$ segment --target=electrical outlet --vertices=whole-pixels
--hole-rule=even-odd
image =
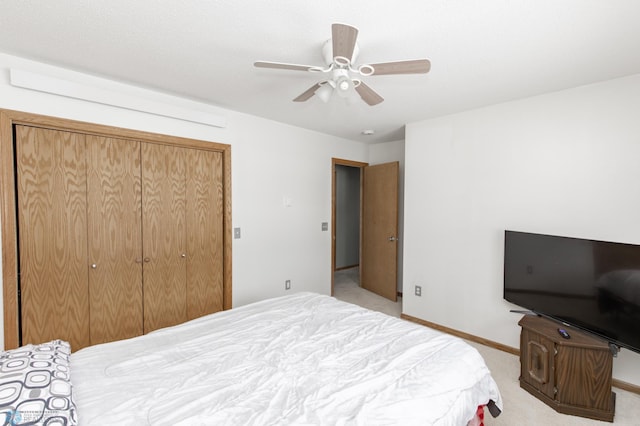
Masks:
[[[421,286],[416,285],[415,288],[415,295],[421,297]]]
[[[291,288],[291,280],[286,280],[285,283],[285,290],[290,290]]]

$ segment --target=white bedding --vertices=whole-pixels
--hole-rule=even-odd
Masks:
[[[71,355],[71,369],[80,425],[378,425],[465,425],[474,415],[478,406],[492,400],[502,409],[499,391],[479,353],[460,339],[402,320],[313,293],[300,293],[271,299],[211,315],[132,339],[88,347]]]

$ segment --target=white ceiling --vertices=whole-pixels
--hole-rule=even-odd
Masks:
[[[35,0],[0,0],[0,51],[79,71],[137,85],[349,139],[376,142],[403,139],[405,123],[632,74],[640,73],[640,1],[636,0],[180,0],[111,0],[107,1]],[[422,58],[429,58],[433,66],[428,74],[365,77],[364,81],[386,99],[373,108],[360,101],[349,104],[335,95],[326,105],[315,96],[303,104],[291,100],[321,79],[315,73],[253,68],[253,61],[261,60],[323,66],[321,46],[330,36],[334,21],[359,27],[360,64]],[[364,128],[376,130],[374,137],[359,135]]]

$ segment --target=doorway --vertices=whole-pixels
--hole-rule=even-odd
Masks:
[[[360,248],[361,236],[362,196],[362,168],[368,165],[365,163],[333,158],[332,163],[332,237],[331,294],[334,295],[334,289],[336,274],[345,279],[353,281],[359,285]]]
[[[361,168],[349,165],[337,164],[334,167],[335,191],[334,216],[335,228],[334,238],[335,246],[333,253],[334,261],[333,278],[334,286],[350,285],[360,285],[360,270],[361,214]]]
[[[398,162],[384,163],[370,166],[366,163],[337,159],[332,159],[332,242],[331,265],[331,294],[335,295],[336,287],[342,290],[354,290],[360,294],[360,290],[367,290],[393,302],[397,302],[398,219],[398,174]]]

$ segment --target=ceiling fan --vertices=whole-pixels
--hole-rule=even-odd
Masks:
[[[322,51],[326,66],[313,66],[274,62],[258,61],[254,62],[254,67],[302,71],[324,74],[329,74],[326,78],[312,86],[293,100],[295,102],[301,102],[306,101],[314,95],[318,96],[323,102],[328,102],[333,92],[337,92],[339,96],[347,98],[355,90],[365,103],[372,106],[376,105],[384,100],[380,95],[362,81],[361,77],[377,75],[406,74],[414,74],[427,73],[430,69],[430,61],[426,59],[410,60],[372,64],[354,65],[359,52],[357,41],[358,29],[345,24],[335,23],[332,26],[332,38],[325,42]]]

